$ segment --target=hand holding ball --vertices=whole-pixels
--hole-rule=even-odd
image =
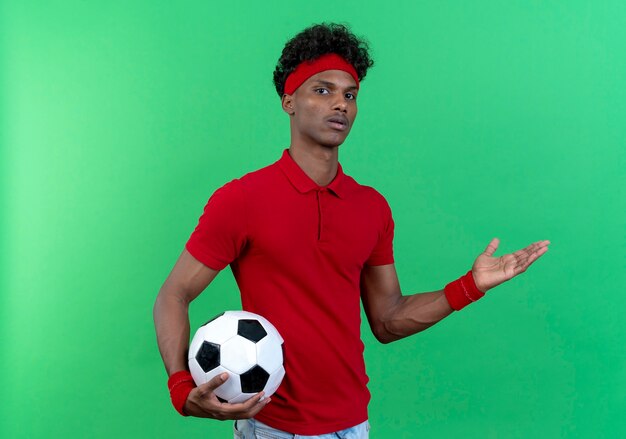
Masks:
[[[196,385],[200,386],[220,374],[226,372],[230,375],[226,382],[215,389],[216,396],[225,402],[234,403],[244,402],[262,390],[265,398],[271,396],[278,388],[285,374],[283,363],[283,339],[273,325],[262,316],[244,311],[226,311],[211,320],[197,330],[191,342],[188,358],[189,368]]]

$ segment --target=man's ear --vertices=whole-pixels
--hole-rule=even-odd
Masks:
[[[292,95],[287,94],[283,94],[281,99],[282,103],[282,107],[283,111],[292,116],[295,112],[293,106],[294,108],[294,100]]]

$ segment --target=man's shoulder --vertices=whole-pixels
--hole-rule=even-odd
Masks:
[[[344,175],[345,180],[346,178],[346,183],[350,189],[350,192],[360,197],[387,204],[387,202],[385,198],[378,190],[371,186],[359,183],[352,177],[348,175]]]
[[[244,192],[257,191],[262,190],[268,185],[274,184],[279,177],[280,179],[280,172],[277,162],[276,162],[247,173],[238,178],[236,178],[225,183],[215,192],[223,192],[241,194]]]
[[[275,162],[255,170],[247,173],[238,179],[244,182],[254,182],[255,183],[269,179],[275,178],[280,172],[278,162]]]
[[[230,183],[236,182],[235,184],[239,185],[240,189],[251,195],[258,193],[263,193],[269,189],[279,184],[283,177],[277,162],[276,162],[245,174]]]

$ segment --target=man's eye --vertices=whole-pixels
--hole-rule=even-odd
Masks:
[[[356,99],[356,95],[352,93],[347,93],[346,92],[345,97],[350,100],[354,100]]]
[[[324,88],[319,88],[315,89],[315,92],[319,94],[327,94],[328,92],[328,90]]]

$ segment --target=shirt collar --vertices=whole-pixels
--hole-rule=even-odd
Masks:
[[[338,163],[337,173],[335,177],[329,185],[325,186],[320,186],[307,175],[291,157],[287,149],[286,148],[278,162],[280,168],[294,187],[301,193],[305,193],[313,190],[317,190],[325,188],[332,192],[340,198],[345,198],[345,177],[341,165]]]

